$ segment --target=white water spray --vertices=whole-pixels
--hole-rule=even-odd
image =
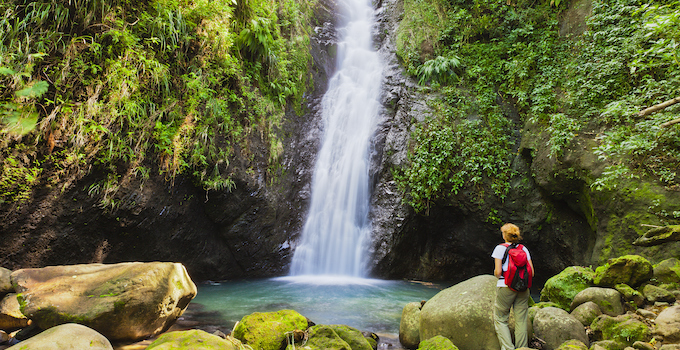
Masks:
[[[382,66],[377,52],[373,50],[372,37],[373,9],[367,0],[345,0],[341,5],[347,13],[348,22],[344,28],[338,29],[343,41],[338,45],[337,70],[329,82],[329,88],[322,100],[324,131],[323,139],[313,175],[311,204],[300,242],[294,253],[291,269],[291,275],[336,275],[364,277],[365,271],[363,260],[365,253],[364,245],[370,232],[368,216],[369,206],[369,154],[370,140],[376,126],[379,107],[378,98],[382,76]]]

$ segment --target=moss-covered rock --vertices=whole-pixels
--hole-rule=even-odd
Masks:
[[[600,286],[612,286],[623,283],[632,286],[638,286],[647,281],[653,277],[653,268],[651,263],[645,258],[638,255],[626,255],[621,257],[610,259],[605,265],[597,267],[593,281],[594,284]]]
[[[21,312],[43,330],[57,325],[71,322],[85,325],[98,331],[111,340],[134,340],[143,339],[159,334],[170,327],[182,314],[197,292],[196,287],[182,264],[166,262],[130,262],[114,264],[88,264],[22,269],[15,271],[11,274],[12,283],[17,291]]]
[[[642,293],[647,300],[652,303],[659,302],[674,302],[676,299],[674,294],[663,288],[659,287],[650,284],[646,284],[642,289]]]
[[[631,302],[638,307],[643,305],[645,301],[645,298],[643,294],[626,284],[618,284],[613,287],[623,296],[621,297],[627,302]]]
[[[423,341],[419,344],[418,350],[459,350],[448,338],[439,335]]]
[[[571,304],[571,308],[572,310],[581,304],[586,302],[591,301],[598,305],[602,313],[612,316],[617,316],[624,313],[623,305],[621,300],[622,298],[621,294],[616,290],[611,288],[589,287],[578,293],[574,298]]]
[[[308,328],[308,340],[303,349],[308,350],[323,350],[327,349],[332,350],[352,350],[352,348],[346,341],[341,338],[331,326],[323,325],[316,325]],[[285,349],[292,350],[293,346],[290,345]]]
[[[597,304],[591,301],[588,301],[576,307],[571,313],[571,315],[581,322],[585,326],[589,326],[598,316],[602,314],[602,312]]]
[[[0,329],[9,331],[28,326],[28,318],[21,313],[19,304],[16,293],[9,293],[0,302]]]
[[[588,350],[588,346],[582,342],[578,340],[568,340],[560,345],[556,350]]]
[[[189,330],[185,331],[178,331],[165,333],[147,347],[147,350],[234,350],[242,349],[242,345],[239,340],[232,337],[228,337],[224,339],[216,335],[210,334],[202,330]]]
[[[281,310],[276,312],[269,312],[263,313],[257,312],[243,317],[233,330],[233,336],[245,344],[249,345],[256,349],[265,350],[278,350],[281,345],[286,339],[285,333],[296,330],[304,330],[308,328],[308,323],[305,317],[293,310]]]
[[[568,267],[558,274],[547,280],[541,292],[540,302],[550,302],[554,303],[559,307],[566,310],[569,309],[571,303],[574,297],[581,291],[591,286],[593,282],[594,272],[590,268],[578,266]]]
[[[651,338],[651,333],[648,326],[630,314],[614,317],[603,315],[599,316],[591,325],[591,329],[596,340],[612,340],[617,342],[626,344],[628,347],[637,341],[649,341]]]
[[[368,341],[364,336],[361,331],[349,326],[343,325],[329,325],[329,327],[334,330],[339,337],[349,344],[352,350],[372,350],[372,347]]]
[[[403,307],[400,323],[399,334],[399,340],[402,345],[403,346],[408,349],[413,349],[417,348],[420,342],[420,338],[419,334],[420,330],[420,320],[421,302],[412,302]]]
[[[653,267],[654,278],[658,283],[665,284],[671,284],[680,285],[680,260],[676,258],[671,258],[662,261]]]

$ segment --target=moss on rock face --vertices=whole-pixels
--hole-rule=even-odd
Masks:
[[[676,299],[674,294],[670,292],[665,289],[652,285],[648,285],[643,286],[642,293],[646,299],[652,303],[657,302],[674,302]]]
[[[618,284],[613,287],[623,296],[623,297],[626,302],[631,302],[638,307],[644,304],[645,297],[638,291],[626,284]]]
[[[671,258],[662,261],[658,264],[654,266],[654,279],[658,282],[664,284],[673,284],[677,285],[680,284],[680,260],[676,258]]]
[[[360,331],[352,327],[344,325],[329,325],[329,327],[334,330],[339,337],[350,345],[352,350],[372,350],[372,347],[367,340]]]
[[[233,336],[244,343],[249,345],[256,349],[265,350],[278,350],[281,345],[286,339],[285,333],[296,330],[304,330],[308,328],[308,323],[305,317],[293,310],[279,310],[281,311],[264,313],[256,312],[242,318],[233,331]]]
[[[335,350],[352,350],[352,347],[336,333],[332,326],[322,325],[316,325],[309,328],[308,333],[308,340],[303,349],[316,350],[322,350],[326,349]],[[294,348],[290,345],[285,349],[291,350]]]
[[[459,350],[448,338],[439,335],[432,338],[422,341],[419,345],[418,350]]]
[[[587,345],[582,342],[578,340],[568,340],[559,346],[556,350],[588,350],[588,349]]]
[[[626,255],[617,258],[611,259],[604,265],[597,268],[593,279],[593,283],[599,286],[612,286],[623,283],[633,286],[638,286],[647,281],[653,277],[653,268],[650,262],[642,256],[636,255]]]
[[[572,266],[565,269],[557,275],[550,278],[545,284],[541,291],[540,302],[550,302],[554,303],[560,308],[568,310],[573,299],[578,293],[592,285],[593,281],[594,273],[590,268],[578,266]]]
[[[629,346],[636,341],[650,341],[651,333],[647,325],[638,320],[631,314],[614,317],[603,315],[599,316],[590,326],[596,340],[612,340],[620,343],[624,343]]]
[[[165,333],[147,347],[148,350],[236,350],[241,349],[242,345],[240,341],[232,337],[225,339],[215,335],[206,332],[202,330],[190,330],[186,331],[180,331]]]

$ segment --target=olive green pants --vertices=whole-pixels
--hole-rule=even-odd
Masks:
[[[497,289],[494,312],[494,324],[497,336],[502,350],[514,350],[514,349],[528,346],[527,326],[528,318],[527,310],[528,306],[529,290],[522,292],[516,292],[506,287],[498,287]],[[511,306],[514,310],[515,328],[515,347],[513,345],[508,323]]]

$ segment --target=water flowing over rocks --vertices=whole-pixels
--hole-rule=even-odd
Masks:
[[[125,263],[110,265],[98,264],[48,267],[36,269],[24,269],[13,272],[11,277],[19,296],[20,311],[41,328],[46,329],[65,323],[76,322],[91,327],[112,340],[136,340],[156,335],[169,328],[182,313],[196,294],[196,287],[180,263]]]

